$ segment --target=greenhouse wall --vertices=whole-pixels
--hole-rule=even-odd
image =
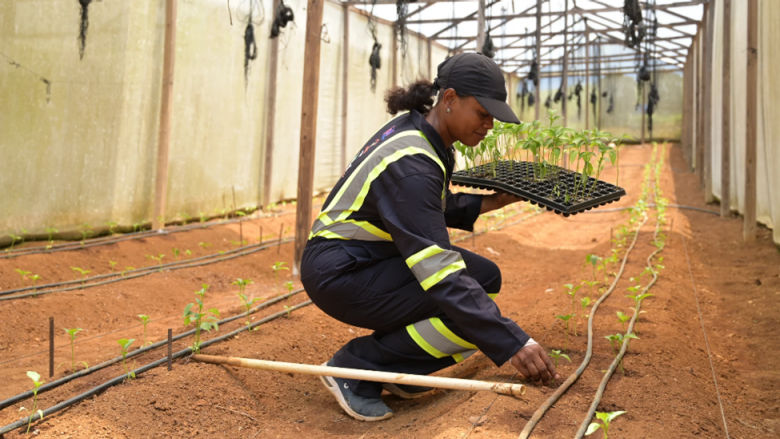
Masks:
[[[87,11],[83,52],[79,43],[82,18],[80,2],[11,0],[0,2],[0,151],[0,206],[0,241],[8,242],[11,235],[39,235],[54,231],[92,231],[118,224],[127,228],[150,222],[153,215],[164,53],[165,1],[123,2],[91,2]],[[271,1],[227,3],[221,0],[178,1],[165,221],[220,215],[233,209],[253,207],[296,197],[302,100],[313,98],[301,96],[306,20],[306,0],[288,0],[296,18],[279,35],[275,106],[268,106],[271,43],[269,36],[274,14]],[[369,58],[373,43],[366,14],[350,8],[347,83],[343,81],[343,52],[344,8],[330,0],[324,4],[316,145],[315,192],[331,188],[363,141],[391,117],[384,110],[384,91],[395,83],[404,84],[429,74],[447,54],[447,49],[409,31],[405,50],[398,50],[395,82],[392,67],[393,28],[388,22],[376,21],[377,37],[383,48],[375,88],[371,88]],[[246,59],[245,34],[250,20],[253,24],[256,53],[254,59]],[[342,90],[348,88],[346,139],[342,139]],[[267,122],[273,113],[273,141],[266,145]],[[264,169],[271,169],[270,187],[264,188]]]
[[[757,221],[773,229],[773,241],[780,245],[780,145],[777,140],[780,136],[780,83],[776,80],[778,67],[780,63],[780,41],[776,36],[775,26],[780,22],[780,2],[773,0],[759,0],[757,108],[756,210]],[[730,120],[729,157],[730,192],[727,202],[731,210],[744,213],[745,207],[745,186],[746,164],[745,160],[747,96],[747,36],[748,2],[731,1],[731,31],[730,70],[731,75],[729,116]],[[692,150],[688,155],[694,159],[691,165],[700,172],[697,156],[709,161],[711,168],[711,196],[722,200],[721,190],[723,138],[723,124],[722,95],[724,75],[723,64],[724,43],[722,30],[725,16],[723,2],[714,2],[713,62],[711,67],[701,69],[708,78],[698,78],[695,68],[688,70],[695,88],[709,79],[712,85],[711,101],[702,104],[711,109],[710,119],[702,126],[710,130],[710,156],[705,158],[702,154],[704,150],[702,142],[707,136],[699,136],[699,128],[695,123],[688,127]],[[696,39],[693,46],[698,62],[702,62],[703,39]],[[691,117],[695,122],[699,115],[697,108]]]

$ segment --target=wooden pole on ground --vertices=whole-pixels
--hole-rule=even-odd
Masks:
[[[709,3],[706,20],[706,29],[704,45],[704,55],[703,70],[704,76],[703,80],[704,90],[704,124],[703,151],[704,159],[702,168],[703,172],[704,186],[704,199],[705,203],[710,203],[714,201],[712,190],[712,93],[713,55],[715,19],[715,5],[711,2]]]
[[[756,236],[756,178],[757,166],[756,162],[757,156],[757,91],[758,71],[758,0],[748,0],[748,18],[747,29],[748,33],[747,70],[746,80],[747,84],[746,95],[747,104],[746,113],[745,180],[745,194],[743,228],[743,239],[748,242],[753,241]]]
[[[302,255],[311,226],[315,151],[319,80],[321,33],[324,0],[308,0],[306,26],[304,59],[305,59],[303,76],[302,93],[301,127],[299,153],[299,171],[298,180],[293,275],[299,275]]]
[[[722,76],[723,80],[722,97],[722,135],[721,158],[721,196],[720,213],[722,217],[727,217],[730,213],[730,153],[731,137],[730,126],[731,120],[730,116],[731,104],[731,0],[724,0],[723,33],[723,72]]]
[[[274,148],[275,117],[278,64],[279,37],[271,38],[270,45],[268,71],[267,94],[265,107],[266,115],[265,149],[264,153],[263,172],[262,205],[265,206],[271,203],[271,194]],[[274,0],[273,11],[277,10],[279,6],[279,0]]]
[[[158,144],[155,187],[155,202],[153,211],[152,230],[163,230],[165,223],[165,214],[167,203],[168,163],[171,117],[171,107],[174,73],[177,0],[166,0],[166,23],[164,41],[163,80],[162,84],[160,118],[158,134]]]
[[[233,366],[259,369],[290,373],[297,373],[320,376],[327,376],[351,379],[419,386],[457,390],[476,391],[491,391],[496,393],[519,397],[525,394],[526,388],[523,384],[502,383],[434,376],[420,375],[326,366],[263,360],[234,357],[225,357],[200,354],[192,355],[192,360],[215,364],[225,364]]]

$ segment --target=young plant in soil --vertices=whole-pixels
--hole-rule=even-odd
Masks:
[[[48,243],[46,247],[47,250],[52,248],[53,244],[53,236],[56,232],[57,234],[59,230],[53,227],[47,227],[45,230],[48,235]]]
[[[612,345],[614,349],[616,354],[619,353],[621,347],[625,339],[640,339],[635,334],[631,333],[624,334],[620,333],[609,335],[604,337],[609,340]],[[622,364],[622,358],[618,365],[618,367],[621,373],[625,373]]]
[[[239,287],[239,291],[237,294],[241,301],[246,313],[248,314],[253,304],[263,299],[262,297],[257,297],[249,299],[245,293],[246,286],[254,282],[250,279],[246,279],[238,278],[231,283]],[[248,327],[251,323],[251,320],[247,319],[245,323]]]
[[[27,278],[31,273],[31,271],[23,270],[19,268],[16,268],[15,270],[21,277],[22,281],[26,280]]]
[[[601,421],[601,423],[596,422],[592,422],[588,427],[585,435],[591,435],[601,427],[603,434],[603,439],[608,439],[608,430],[611,423],[615,418],[627,412],[625,411],[601,412],[596,411],[596,415],[597,419]]]
[[[569,296],[571,307],[570,319],[576,317],[576,294],[579,289],[582,285],[565,284],[564,286],[566,289],[566,294]],[[573,331],[573,335],[577,337],[577,321],[578,320],[574,319]],[[568,320],[567,322],[567,331],[568,329]]]
[[[151,342],[147,342],[147,325],[150,320],[150,316],[143,314],[138,314],[137,317],[142,321],[143,327],[143,337],[142,346],[146,346],[147,344],[151,344]]]
[[[203,302],[203,298],[210,285],[207,284],[202,284],[202,288],[194,293],[197,295],[196,301],[198,308],[196,312],[192,308],[196,305],[190,302],[185,308],[183,316],[185,327],[191,324],[195,324],[195,333],[192,348],[193,353],[198,353],[201,345],[200,334],[202,330],[209,331],[213,329],[218,331],[218,322],[219,312],[217,308],[210,308],[207,313],[203,311],[204,306]],[[209,313],[212,315],[207,315]]]
[[[127,379],[135,379],[135,373],[128,368],[126,361],[126,357],[128,353],[130,346],[136,339],[126,339],[124,338],[117,341],[121,348],[122,362],[123,367],[125,371]]]
[[[165,256],[166,255],[161,253],[156,256],[154,255],[146,255],[147,258],[156,261],[161,271],[162,269],[162,261]]]
[[[70,268],[75,272],[79,273],[82,277],[83,282],[81,283],[86,283],[86,278],[89,273],[91,273],[91,270],[80,268],[82,267],[71,266]]]
[[[38,409],[37,402],[37,394],[39,389],[44,382],[38,373],[34,371],[27,371],[26,374],[33,382],[33,397],[32,401],[33,405],[31,411],[32,412],[28,419],[28,424],[26,434],[29,434],[31,426],[32,421],[37,414],[42,421],[43,417],[43,410]],[[22,406],[22,411],[24,408]]]
[[[74,373],[76,371],[75,366],[76,368],[75,355],[75,341],[77,334],[84,330],[81,328],[63,328],[68,335],[70,340],[71,354],[71,373]],[[83,368],[88,368],[88,363],[84,361],[79,362],[85,367]]]
[[[81,243],[82,246],[85,245],[85,240],[91,235],[93,231],[91,226],[87,223],[83,223],[85,224],[82,224],[80,232],[82,236]]]
[[[279,273],[279,272],[285,270],[289,270],[289,266],[288,268],[286,262],[281,261],[277,261],[272,265],[272,269],[274,274],[274,276],[278,281]]]
[[[568,339],[570,331],[569,330],[569,320],[575,315],[573,314],[567,314],[565,315],[556,315],[555,318],[561,320],[565,325],[565,332],[564,330],[565,339],[564,350],[567,350],[568,346]]]
[[[617,311],[616,314],[619,321],[627,326],[631,316],[626,314],[621,311]]]
[[[550,355],[553,361],[555,368],[559,367],[558,366],[559,359],[562,358],[566,359],[567,361],[571,363],[571,360],[569,356],[561,351],[561,350],[552,349]]]

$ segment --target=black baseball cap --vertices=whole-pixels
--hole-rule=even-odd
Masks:
[[[495,62],[490,58],[480,53],[469,52],[457,54],[448,58],[439,65],[437,70],[438,74],[434,82],[434,88],[441,89],[453,88],[460,95],[473,96],[494,118],[504,122],[520,123],[520,121],[506,102],[507,95],[503,73]]]

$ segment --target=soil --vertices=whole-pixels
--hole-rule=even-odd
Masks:
[[[626,410],[610,427],[610,437],[776,438],[780,433],[780,325],[780,255],[767,230],[760,227],[755,242],[743,243],[740,217],[724,218],[697,210],[669,208],[662,270],[635,328],[640,339],[632,341],[623,363],[626,372],[613,375],[599,404],[598,411]],[[346,417],[316,377],[200,363],[182,358],[171,367],[157,367],[33,424],[31,433],[39,437],[98,438],[195,437],[288,438],[292,437],[391,438],[516,438],[532,414],[556,388],[530,382],[522,399],[481,392],[438,390],[419,400],[402,400],[388,395],[385,399],[396,415],[385,422],[367,423]],[[168,327],[183,333],[182,312],[204,283],[209,285],[205,307],[218,307],[223,317],[242,312],[234,279],[252,278],[246,295],[267,298],[287,292],[286,281],[301,286],[290,270],[272,270],[277,261],[291,267],[293,246],[290,242],[241,257],[196,268],[160,271],[147,276],[106,285],[0,302],[0,379],[2,400],[32,388],[24,372],[35,369],[47,382],[66,375],[71,367],[70,343],[62,328],[82,328],[73,347],[77,370],[120,355],[118,338],[135,338],[133,349],[141,345],[144,337],[138,314],[151,316],[146,335],[148,341],[164,340]],[[643,165],[650,160],[651,145],[625,147],[618,184],[628,192],[619,202],[567,218],[548,212],[533,215],[529,205],[519,203],[502,215],[485,215],[478,221],[476,236],[453,230],[453,240],[494,260],[503,269],[503,290],[496,300],[502,311],[548,349],[565,349],[572,361],[558,364],[562,376],[570,375],[582,361],[586,345],[584,317],[578,316],[578,335],[566,336],[557,314],[568,313],[569,300],[562,285],[592,278],[586,254],[609,255],[613,238],[629,216],[612,208],[633,206],[641,192]],[[273,240],[281,227],[285,237],[291,237],[296,215],[288,210],[254,215],[240,224],[209,224],[206,228],[63,252],[0,259],[0,290],[31,285],[15,272],[16,267],[42,276],[40,283],[77,279],[73,266],[91,270],[91,275],[156,264],[148,255],[166,254],[163,262],[172,262],[174,247],[182,259],[235,249],[241,238],[255,244],[263,227],[263,240]],[[322,363],[347,340],[368,332],[335,321],[313,306],[307,306],[225,341],[205,348],[203,353],[316,364]],[[598,383],[615,355],[605,336],[622,330],[615,311],[629,312],[633,301],[624,295],[644,268],[645,258],[652,252],[652,219],[640,232],[617,290],[604,302],[594,317],[593,359],[583,375],[540,421],[531,438],[572,438],[593,399]],[[667,149],[660,189],[671,203],[717,211],[718,205],[705,205],[697,176],[689,171],[676,145]],[[504,382],[519,381],[509,363],[498,368],[480,353],[439,374],[446,376]],[[48,408],[124,372],[118,364],[39,395],[39,407]],[[31,399],[0,410],[0,425],[7,425],[29,414]],[[55,377],[48,377],[48,317],[55,320]],[[253,320],[308,300],[303,292],[252,316]],[[164,348],[127,361],[137,367],[166,356]],[[204,335],[206,339],[242,326],[243,318]],[[608,168],[601,177],[614,183],[615,169]],[[6,434],[9,439],[24,436],[23,429]],[[191,341],[174,343],[177,351]]]

